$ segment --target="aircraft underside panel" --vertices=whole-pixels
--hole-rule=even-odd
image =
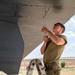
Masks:
[[[16,13],[16,5],[18,5],[14,3],[14,5],[12,0],[12,2],[9,0],[0,0],[0,71],[2,71],[6,73],[8,75],[14,74],[18,74],[22,58],[24,50],[24,43],[20,32],[17,22],[18,24],[18,18],[14,16],[16,15],[15,11]]]
[[[0,21],[0,71],[2,71],[6,73],[7,74],[18,74],[20,66],[20,64],[21,62],[24,49],[24,44],[19,30],[18,26],[15,24],[14,24],[3,22]]]

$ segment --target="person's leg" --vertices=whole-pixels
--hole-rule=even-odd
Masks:
[[[54,72],[55,75],[60,75],[60,70],[57,70],[55,71]]]
[[[60,70],[46,70],[45,73],[46,71],[46,75],[60,75]]]

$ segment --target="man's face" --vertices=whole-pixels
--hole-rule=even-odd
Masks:
[[[58,35],[60,33],[62,33],[62,28],[59,24],[55,24],[57,25],[54,25],[53,30],[54,33]]]

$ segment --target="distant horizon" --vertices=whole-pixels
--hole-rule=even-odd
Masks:
[[[60,57],[60,59],[75,59],[75,57]],[[42,58],[29,58],[27,59],[28,58],[22,60],[27,60],[38,59],[44,59]]]

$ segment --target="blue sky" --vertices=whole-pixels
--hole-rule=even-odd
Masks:
[[[75,14],[69,21],[64,24],[66,29],[66,31],[64,33],[67,37],[68,42],[66,46],[64,51],[63,52],[61,57],[75,57]],[[42,58],[43,56],[42,54],[41,56],[40,49],[42,45],[41,43],[38,47],[33,50],[30,54],[25,57],[25,59],[29,59],[38,58]]]

